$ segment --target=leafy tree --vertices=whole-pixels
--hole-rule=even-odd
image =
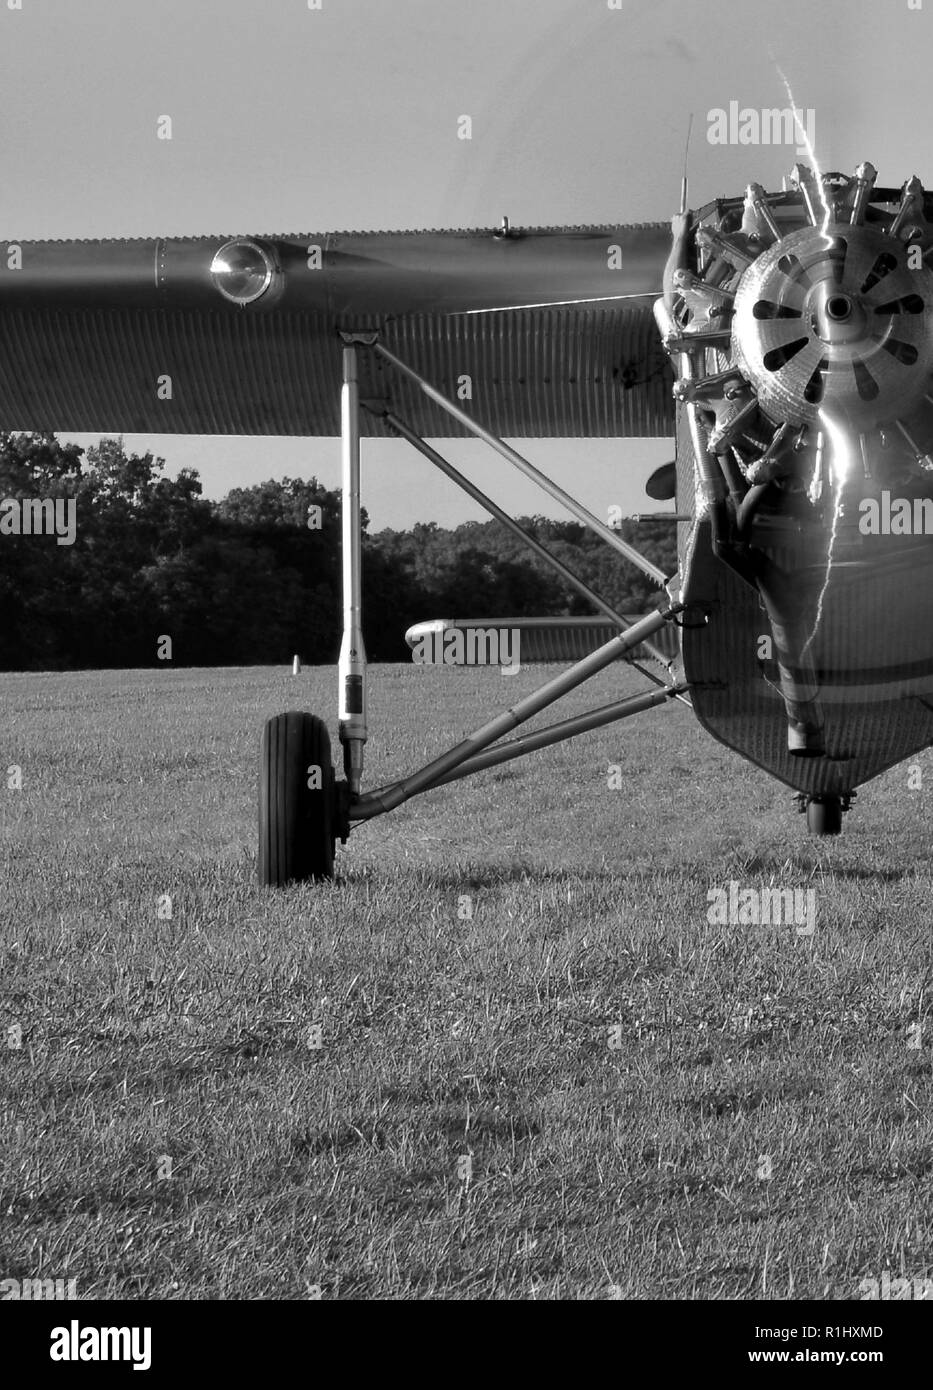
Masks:
[[[122,439],[105,439],[87,451],[38,433],[0,436],[0,497],[65,499],[77,507],[77,540],[73,546],[57,546],[55,536],[0,536],[0,668],[17,669],[155,665],[160,635],[173,637],[173,660],[179,664],[280,663],[297,651],[307,661],[335,661],[340,641],[340,496],[312,479],[270,480],[230,491],[220,503],[203,500],[198,474],[190,469],[166,478],[164,459],[127,453]],[[470,522],[449,531],[431,522],[369,536],[364,512],[363,611],[367,651],[373,660],[406,660],[403,631],[415,621],[436,617],[494,618],[590,612],[587,602],[498,522]],[[577,523],[530,517],[524,527],[621,611],[641,611],[655,600],[656,587]],[[651,522],[638,529],[637,543],[666,572],[676,568],[673,526]],[[625,538],[636,538],[633,523],[622,524]]]

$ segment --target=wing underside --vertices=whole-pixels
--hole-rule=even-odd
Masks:
[[[322,237],[324,274],[305,271],[307,238],[270,242],[283,268],[284,294],[260,312],[226,303],[215,293],[207,270],[222,238],[197,238],[185,243],[39,243],[21,246],[22,270],[0,274],[0,427],[7,430],[338,436],[342,332],[376,331],[387,347],[498,435],[525,437],[668,436],[673,433],[672,381],[652,317],[653,290],[659,289],[667,234],[655,228],[536,232],[504,250],[488,233],[363,234],[354,241]],[[417,433],[434,438],[465,432],[414,386],[366,352],[362,353],[362,399],[387,402]],[[606,274],[606,247],[620,244],[627,273]],[[376,436],[386,432],[376,413],[364,412],[363,432]]]

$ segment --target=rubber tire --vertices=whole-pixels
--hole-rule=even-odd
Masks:
[[[841,834],[842,824],[842,807],[841,798],[831,796],[819,800],[811,799],[807,804],[806,813],[808,830],[810,834],[823,837]]]
[[[259,834],[258,875],[262,886],[278,887],[293,882],[328,879],[333,876],[335,851],[334,816],[334,776],[329,735],[324,721],[311,714],[294,711],[268,719],[263,729],[260,753]],[[309,788],[308,768],[313,765],[321,767],[321,788]]]

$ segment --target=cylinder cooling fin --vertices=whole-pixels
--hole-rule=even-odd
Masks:
[[[915,177],[897,191],[875,189],[875,169],[865,163],[850,177],[832,173],[818,177],[802,164],[795,167],[782,192],[769,194],[758,184],[750,184],[743,199],[720,200],[695,216],[683,263],[672,271],[667,345],[676,363],[687,353],[691,371],[682,371],[674,394],[697,405],[711,453],[737,467],[746,483],[806,484],[816,501],[834,463],[832,453],[858,457],[862,477],[884,484],[930,471],[933,440],[933,274],[927,261],[933,248],[933,203]]]

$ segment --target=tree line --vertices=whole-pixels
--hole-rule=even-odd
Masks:
[[[183,468],[174,479],[166,476],[163,458],[127,453],[121,439],[106,439],[86,450],[47,434],[0,434],[0,670],[33,670],[158,666],[160,642],[168,636],[175,665],[238,665],[287,663],[296,652],[309,664],[335,662],[340,642],[340,495],[314,480],[284,479],[231,490],[220,502],[204,499],[197,471]],[[370,660],[407,660],[404,631],[413,622],[436,617],[496,617],[591,613],[592,607],[498,522],[468,523],[449,530],[428,522],[370,535],[364,511],[363,590],[364,634]],[[520,523],[620,611],[641,612],[652,605],[658,590],[580,525],[531,516]],[[662,523],[622,523],[620,533],[669,573],[676,568],[673,526]],[[22,499],[45,501],[47,521],[53,499],[74,519],[73,545],[64,534],[40,533]]]

